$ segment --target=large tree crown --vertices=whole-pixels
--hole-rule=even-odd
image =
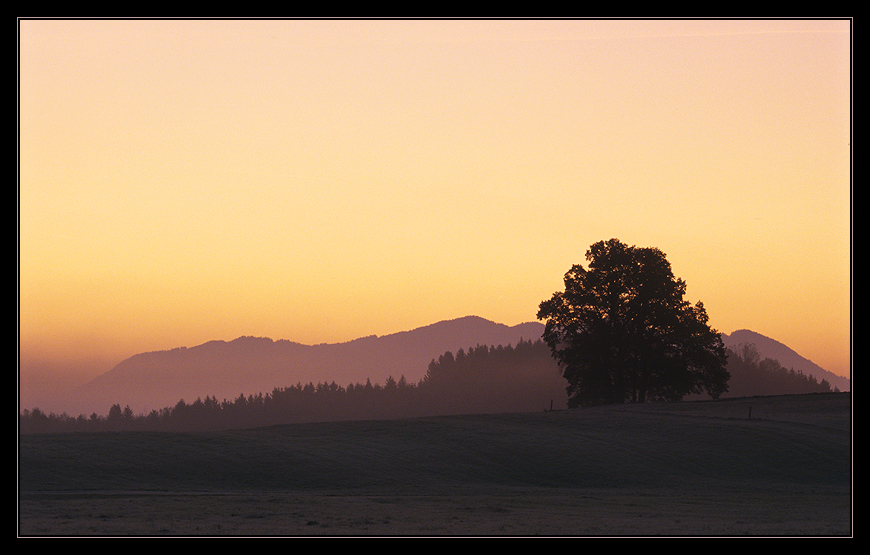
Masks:
[[[664,253],[656,248],[629,246],[616,239],[594,243],[586,253],[589,269],[574,264],[564,277],[565,291],[556,293],[539,307],[538,318],[546,320],[543,338],[551,348],[554,356],[566,369],[566,378],[585,375],[587,383],[610,383],[609,387],[633,387],[632,398],[664,397],[676,398],[704,387],[711,392],[720,392],[724,384],[713,384],[695,379],[712,367],[718,381],[724,371],[724,352],[719,335],[707,326],[708,318],[702,303],[691,304],[684,299],[687,284],[675,276]],[[597,399],[625,399],[627,392],[610,391],[607,395],[598,395]],[[662,385],[654,382],[668,379],[679,382],[679,386]],[[568,393],[581,391],[579,377]]]
[[[595,243],[587,252],[586,257],[589,262],[589,271],[576,264],[564,275],[565,293],[557,293],[550,303],[542,303],[538,318],[546,317],[547,312],[570,309],[587,313],[593,313],[603,318],[614,319],[627,312],[646,313],[652,318],[659,308],[669,311],[684,308],[686,285],[684,281],[675,277],[664,253],[656,248],[629,247],[615,239]]]

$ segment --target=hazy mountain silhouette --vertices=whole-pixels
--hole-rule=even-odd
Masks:
[[[754,344],[761,358],[769,358],[777,360],[784,368],[802,372],[807,375],[812,375],[819,381],[826,379],[830,384],[832,389],[836,387],[841,391],[850,391],[850,379],[832,373],[820,367],[811,361],[803,357],[787,346],[775,340],[750,330],[742,329],[729,334],[722,334],[723,341],[726,347],[734,347],[744,344]]]
[[[219,400],[270,391],[274,388],[321,381],[334,382],[344,387],[351,383],[383,383],[390,376],[398,380],[402,375],[413,384],[425,375],[430,362],[446,352],[482,345],[514,345],[521,340],[538,340],[543,332],[543,324],[534,321],[509,327],[473,315],[384,336],[369,336],[343,343],[311,345],[259,337],[240,337],[231,341],[211,341],[198,346],[138,354],[123,361],[111,370],[78,389],[77,402],[82,408],[75,411],[89,414],[92,410],[102,414],[114,403],[127,404],[138,413],[175,405],[180,398],[190,402],[199,397],[214,396]]]
[[[468,316],[384,336],[369,336],[343,343],[312,345],[260,337],[240,337],[231,341],[211,341],[198,346],[137,354],[77,390],[75,414],[105,413],[112,404],[129,405],[137,414],[172,406],[182,399],[188,402],[208,396],[231,400],[239,396],[270,392],[274,389],[312,382],[333,382],[342,387],[367,381],[382,384],[391,376],[397,380],[402,376],[410,383],[417,383],[425,374],[431,361],[446,353],[478,346],[516,345],[520,340],[538,340],[545,326],[538,322],[528,322],[511,327],[474,316]],[[731,347],[746,343],[754,344],[762,358],[775,358],[784,367],[799,370],[844,391],[850,391],[850,380],[826,371],[781,343],[750,330],[738,330],[731,334],[722,334],[725,345]]]

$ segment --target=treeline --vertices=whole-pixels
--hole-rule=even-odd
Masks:
[[[520,342],[515,346],[478,346],[455,353],[448,352],[431,362],[424,377],[418,383],[410,383],[401,375],[398,380],[390,377],[382,384],[358,383],[341,386],[334,382],[307,383],[274,389],[270,392],[238,396],[231,400],[208,396],[189,402],[182,399],[174,406],[137,415],[127,406],[113,405],[105,416],[94,413],[89,416],[46,413],[38,409],[24,410],[20,417],[20,433],[84,432],[89,431],[207,431],[244,428],[303,422],[401,418],[453,414],[541,411],[553,407],[564,408],[566,401],[565,380],[561,377],[548,348],[541,340]]]
[[[837,388],[832,389],[830,383],[824,379],[818,381],[813,375],[785,368],[777,360],[770,358],[762,358],[754,344],[742,344],[728,349],[728,370],[731,375],[728,393],[722,397],[738,397],[816,393],[839,392]]]
[[[400,418],[454,414],[529,412],[567,407],[566,380],[562,377],[547,345],[538,341],[521,341],[515,346],[478,346],[455,353],[447,352],[431,362],[424,377],[417,383],[407,382],[404,376],[388,378],[384,384],[358,383],[341,386],[334,382],[307,383],[274,389],[270,392],[239,396],[230,400],[208,396],[189,402],[182,399],[173,406],[137,415],[127,406],[113,405],[105,416],[94,413],[89,416],[46,413],[37,408],[23,411],[20,417],[20,433],[107,431],[213,431],[305,422]],[[778,361],[760,356],[753,344],[728,349],[729,391],[722,397],[819,393],[832,391],[829,383],[798,371],[783,368]]]

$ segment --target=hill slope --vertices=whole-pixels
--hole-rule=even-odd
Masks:
[[[686,484],[693,481],[734,480],[848,485],[850,478],[850,393],[617,406],[536,413],[432,417],[400,420],[298,424],[212,433],[160,433],[136,432],[34,435],[20,437],[19,479],[22,491],[105,490],[219,491],[258,490],[457,486],[630,487]]]
[[[850,379],[832,373],[820,367],[811,361],[803,357],[787,346],[775,340],[753,331],[742,329],[729,334],[722,334],[723,341],[726,347],[735,347],[742,344],[754,344],[762,358],[776,359],[785,369],[793,369],[815,377],[819,381],[825,379],[831,384],[831,388],[837,387],[841,391],[850,391]]]

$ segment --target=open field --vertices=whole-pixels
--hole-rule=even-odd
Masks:
[[[850,536],[852,532],[851,394],[822,394],[516,414],[433,417],[403,420],[307,424],[213,433],[118,433],[21,436],[19,446],[19,535],[383,535],[571,535],[783,535]]]

